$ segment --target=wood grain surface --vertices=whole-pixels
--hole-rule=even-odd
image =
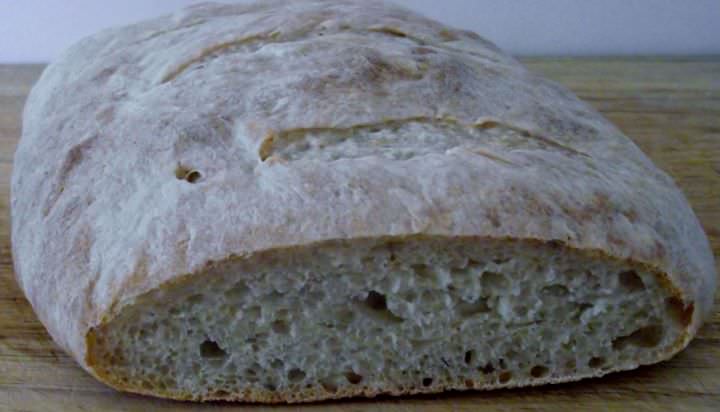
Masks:
[[[720,411],[720,320],[717,294],[714,315],[687,349],[668,362],[599,379],[540,388],[479,392],[460,392],[439,395],[338,402],[300,406],[272,407],[216,403],[201,405],[154,399],[118,393],[97,382],[82,370],[52,342],[15,283],[10,249],[9,186],[13,154],[21,132],[21,114],[26,96],[44,66],[0,66],[0,411],[159,411],[182,410],[263,411],[272,409],[346,412],[384,409],[392,411],[509,411],[514,410],[571,411],[632,410]],[[671,174],[689,199],[711,241],[716,258],[720,255],[720,57],[686,59],[525,59],[531,69],[565,84],[600,110],[623,130],[662,168]]]

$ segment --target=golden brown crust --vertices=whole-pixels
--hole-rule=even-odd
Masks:
[[[483,390],[504,389],[571,382],[589,378],[598,378],[614,372],[631,370],[643,365],[637,365],[629,368],[614,368],[600,369],[595,374],[579,375],[581,374],[529,379],[521,381],[512,381],[508,383],[500,383],[495,380],[491,383],[465,379],[453,383],[439,384],[435,383],[429,386],[416,386],[408,388],[390,387],[380,390],[364,388],[362,386],[339,389],[331,392],[319,387],[294,391],[277,392],[261,389],[248,389],[238,393],[228,393],[214,396],[196,397],[189,393],[179,393],[156,389],[150,390],[123,384],[112,376],[103,374],[95,376],[108,385],[118,390],[139,394],[184,401],[231,401],[257,403],[304,403],[353,397],[366,397],[370,398],[382,395],[390,395],[394,396],[438,393],[450,390],[464,391],[469,390]],[[671,358],[674,354],[686,347],[690,340],[690,334],[684,333],[677,341],[657,362]]]

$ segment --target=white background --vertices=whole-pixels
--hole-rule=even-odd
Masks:
[[[394,0],[426,15],[458,27],[472,30],[491,40],[515,55],[588,55],[631,54],[654,55],[662,54],[681,55],[720,54],[720,0],[403,0]],[[0,62],[43,62],[54,58],[61,50],[80,38],[105,27],[127,23],[170,12],[196,1],[190,0],[0,0]]]

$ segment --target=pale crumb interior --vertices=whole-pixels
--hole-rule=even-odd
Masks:
[[[222,398],[251,393],[272,400],[303,400],[309,393],[315,398],[330,398],[358,392],[379,393],[390,391],[428,392],[448,388],[525,385],[574,375],[591,377],[611,368],[627,369],[656,361],[678,339],[691,315],[659,285],[656,275],[627,264],[538,243],[460,239],[388,239],[334,242],[302,248],[264,253],[250,259],[230,259],[193,278],[143,296],[96,332],[94,352],[98,370],[127,387],[196,399]]]

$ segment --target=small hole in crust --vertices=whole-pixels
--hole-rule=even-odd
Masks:
[[[194,183],[198,181],[202,176],[197,170],[193,170],[186,175],[185,180],[189,182],[190,183]]]
[[[625,291],[630,292],[634,292],[639,291],[645,289],[645,286],[641,278],[634,270],[622,271],[618,276],[620,285]]]
[[[490,363],[487,363],[486,365],[478,369],[487,375],[492,374],[495,370],[494,366]]]
[[[271,392],[277,390],[276,385],[271,382],[267,382],[263,385],[264,387],[264,388]]]
[[[344,374],[348,382],[355,385],[355,384],[359,384],[363,379],[363,377],[353,371],[350,371]]]
[[[612,344],[613,350],[622,350],[628,345],[632,345],[643,348],[651,348],[657,346],[663,338],[664,331],[661,325],[651,325],[639,329],[630,334],[630,335],[619,337],[613,340]]]
[[[592,357],[588,362],[588,366],[592,368],[599,368],[603,366],[606,362],[605,358],[601,357]]]
[[[368,307],[374,310],[382,311],[387,310],[387,304],[386,297],[382,294],[375,291],[370,291],[366,297],[365,302]]]
[[[423,386],[427,387],[432,385],[433,381],[433,379],[428,377],[425,377],[422,382]]]
[[[474,350],[469,350],[465,352],[464,360],[466,364],[470,364],[473,362],[475,355],[475,354]]]
[[[275,333],[280,334],[287,334],[289,331],[289,327],[287,323],[283,320],[277,320],[272,323],[272,329]]]
[[[375,320],[390,323],[395,323],[402,322],[403,318],[396,316],[392,311],[388,309],[386,296],[373,290],[371,290],[362,303],[372,311],[371,315]]]
[[[320,383],[324,390],[328,392],[333,393],[337,392],[338,388],[337,387],[333,382],[328,379],[325,379],[320,381]]]
[[[288,373],[288,380],[292,382],[296,382],[300,381],[304,379],[306,375],[305,372],[297,368],[293,368],[295,369],[291,369]]]
[[[547,367],[540,365],[536,365],[538,366],[534,366],[531,370],[530,373],[533,378],[540,378],[544,377],[548,374],[549,370]]]
[[[182,165],[178,165],[175,171],[175,175],[177,179],[186,181],[190,183],[196,183],[202,178],[202,174],[197,170]]]
[[[204,340],[200,346],[200,353],[201,357],[208,359],[222,359],[226,357],[227,353],[215,342],[211,340]]]
[[[509,371],[504,371],[500,373],[499,378],[498,378],[500,383],[505,383],[509,382],[512,378],[512,373]]]
[[[686,306],[679,298],[675,297],[671,297],[666,300],[666,308],[668,313],[673,321],[683,327],[689,326],[692,320],[694,309],[694,305],[695,304],[691,303]]]

